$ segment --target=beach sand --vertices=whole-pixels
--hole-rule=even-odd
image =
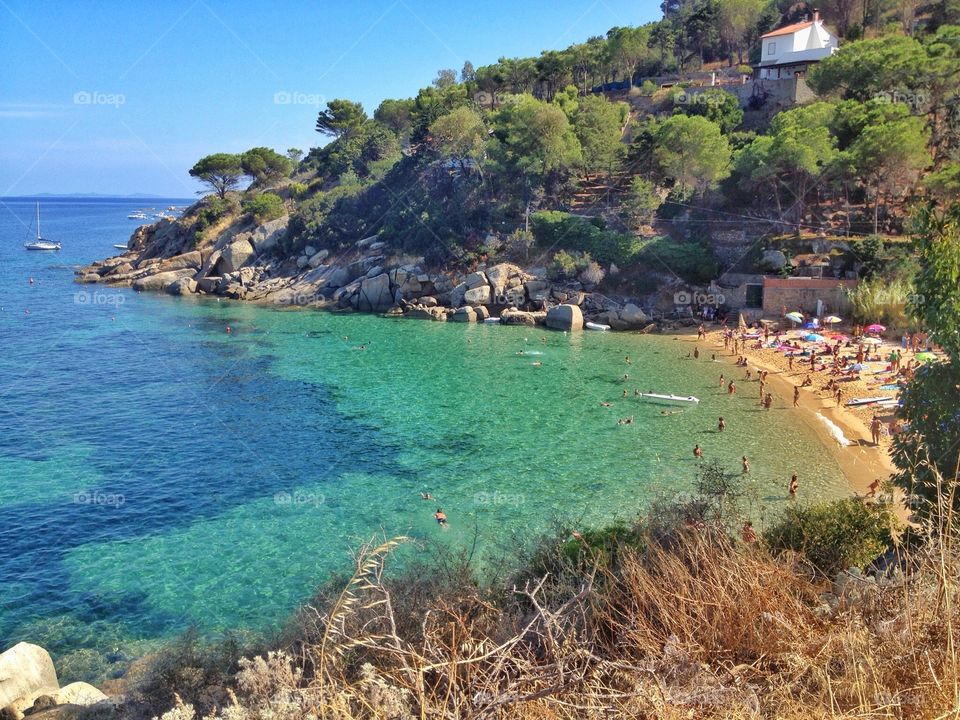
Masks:
[[[886,425],[892,418],[892,410],[871,410],[869,406],[862,408],[838,407],[832,396],[819,390],[830,380],[829,371],[813,372],[813,386],[801,389],[799,408],[793,408],[793,390],[809,373],[809,364],[796,359],[792,371],[788,366],[788,359],[775,349],[742,348],[737,354],[724,348],[722,331],[711,327],[705,340],[697,340],[696,327],[666,334],[687,345],[700,347],[700,362],[710,362],[711,354],[731,367],[724,372],[748,393],[754,393],[758,369],[768,371],[767,390],[773,394],[774,407],[789,407],[800,422],[806,423],[822,440],[824,445],[833,452],[852,491],[861,495],[868,492],[870,484],[876,479],[886,482],[895,470],[889,454],[890,439],[886,433]],[[861,380],[843,382],[843,403],[857,398],[884,394]],[[884,433],[879,446],[873,446],[868,425],[876,412],[884,423]],[[837,427],[852,444],[844,446],[818,414]],[[737,355],[747,356],[752,380],[744,380],[746,368],[736,367]]]

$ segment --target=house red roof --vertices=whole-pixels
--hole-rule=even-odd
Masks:
[[[769,32],[760,37],[764,38],[776,36],[793,34],[798,31],[802,30],[811,26],[817,21],[810,21],[792,24]]]

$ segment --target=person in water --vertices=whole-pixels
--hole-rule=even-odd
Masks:
[[[422,500],[432,500],[434,499],[432,495],[428,492],[421,492],[421,496]]]
[[[695,458],[702,458],[703,456],[703,452],[699,444],[696,444],[693,450],[693,454]]]
[[[722,416],[720,416],[718,420],[718,432],[723,432],[726,426],[726,422]]]
[[[436,513],[433,515],[440,526],[447,526],[447,518],[445,514],[442,509],[438,507]]]
[[[795,472],[791,477],[789,488],[789,494],[791,499],[795,499],[797,495],[798,487],[798,477]]]
[[[742,472],[744,475],[749,474],[750,470],[750,466],[749,461],[745,454],[742,458]]]

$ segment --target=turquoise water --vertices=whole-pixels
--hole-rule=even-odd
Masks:
[[[275,627],[326,578],[349,567],[351,548],[379,533],[501,551],[511,538],[545,529],[558,517],[584,525],[633,516],[652,496],[687,491],[695,478],[694,443],[735,470],[743,453],[751,457],[750,496],[766,516],[785,504],[786,479],[796,469],[808,497],[838,497],[844,490],[838,464],[780,398],[771,412],[759,409],[755,383],[744,383],[733,399],[717,388],[717,376],[731,366],[683,359],[690,345],[659,337],[420,322],[262,307],[200,298],[176,298],[73,283],[72,265],[109,254],[113,242],[124,242],[134,224],[125,215],[145,201],[48,201],[44,207],[44,234],[65,244],[59,255],[26,253],[21,246],[33,204],[6,200],[0,210],[0,645],[37,641],[63,657],[86,649],[99,657],[130,656],[193,625],[207,632]],[[698,395],[701,406],[669,417],[631,397],[635,389]],[[451,528],[443,533],[431,519],[437,504],[420,500],[420,491],[430,491],[447,512]],[[729,423],[722,436],[715,431],[719,414]],[[616,419],[632,415],[636,423],[620,426]]]

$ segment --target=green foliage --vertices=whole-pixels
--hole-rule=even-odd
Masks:
[[[883,267],[882,257],[884,249],[883,240],[879,236],[874,235],[862,240],[854,240],[850,246],[851,250],[861,263],[859,274],[860,279],[869,280],[878,275]]]
[[[204,200],[201,204],[196,213],[196,218],[194,229],[196,232],[200,232],[213,225],[223,218],[235,212],[239,209],[239,203],[235,195],[228,198],[224,198],[216,197]]]
[[[239,154],[217,153],[203,157],[190,169],[189,174],[209,186],[221,199],[225,197],[226,192],[236,188],[244,174]]]
[[[245,174],[253,178],[256,183],[262,183],[288,176],[293,171],[293,163],[290,158],[265,147],[257,147],[240,154],[240,164]]]
[[[692,284],[703,284],[715,278],[718,272],[718,266],[709,246],[699,242],[683,242],[674,240],[667,236],[659,236],[652,239],[642,246],[638,261],[659,272],[668,272]]]
[[[319,111],[316,126],[316,131],[322,134],[331,136],[337,139],[350,135],[366,123],[367,116],[361,104],[343,99],[336,99],[328,102],[326,109]]]
[[[522,229],[517,229],[508,236],[504,244],[504,250],[515,257],[521,258],[525,261],[529,258],[529,250],[533,247],[535,240],[533,233]]]
[[[298,200],[305,198],[309,191],[307,184],[295,182],[290,184],[289,189],[291,197]]]
[[[584,164],[587,170],[593,172],[602,171],[611,172],[617,162],[624,156],[626,148],[621,141],[622,130],[629,112],[628,106],[624,103],[614,103],[599,95],[592,95],[581,99],[573,116],[573,127],[582,149]]]
[[[633,228],[638,229],[651,223],[662,203],[661,198],[654,183],[639,176],[635,176],[631,181],[629,192],[623,203],[626,214]]]
[[[789,551],[801,553],[817,571],[830,578],[851,567],[862,568],[883,554],[892,542],[891,531],[897,522],[889,505],[883,504],[868,505],[856,497],[804,507],[791,504],[780,521],[764,533],[765,542],[774,553]]]
[[[614,232],[602,229],[597,222],[592,222],[580,217],[557,211],[543,211],[531,215],[531,226],[538,245],[544,248],[553,248],[585,252],[603,264],[614,263],[621,267],[625,267],[636,259],[642,246],[639,240],[633,235]]]
[[[908,424],[909,430],[895,437],[893,458],[898,470],[894,481],[914,499],[915,512],[922,517],[934,516],[941,503],[952,499],[954,512],[960,505],[960,496],[957,492],[957,473],[960,466],[960,203],[955,203],[943,211],[927,208],[921,209],[915,221],[914,239],[921,259],[921,268],[915,280],[909,310],[947,354],[947,361],[924,364],[902,394],[902,408],[898,414]]]
[[[717,124],[703,117],[695,116],[675,115],[665,121],[658,127],[653,154],[666,176],[678,184],[682,189],[691,188],[701,194],[729,175],[731,158],[730,146]]]
[[[444,157],[458,161],[462,169],[466,169],[466,160],[479,161],[484,155],[487,138],[487,129],[480,115],[468,106],[462,106],[438,118],[430,125],[429,132],[432,146]]]
[[[243,209],[247,212],[251,214],[258,223],[267,222],[278,218],[284,215],[286,211],[283,200],[275,193],[265,192],[243,203]]]
[[[645,97],[650,97],[656,92],[657,88],[656,84],[648,79],[644,80],[640,87],[640,94]]]
[[[744,115],[736,95],[717,87],[712,87],[698,93],[678,93],[674,95],[675,108],[673,112],[693,116],[701,116],[718,125],[724,134],[728,134],[741,124]]]
[[[565,250],[561,250],[554,254],[552,259],[547,268],[548,277],[552,280],[557,280],[574,279],[579,271],[585,269],[590,261],[589,254],[574,253],[570,253]]]
[[[412,116],[414,105],[414,99],[385,99],[377,108],[374,113],[374,119],[390,129],[399,137],[404,138],[408,137],[412,129],[413,121]]]
[[[945,165],[925,178],[924,184],[929,193],[940,201],[947,201],[960,196],[960,163],[952,162]]]
[[[902,280],[889,281],[883,278],[875,278],[861,281],[855,288],[845,291],[851,306],[851,314],[853,321],[862,323],[879,322],[891,328],[907,329],[909,322],[906,312],[907,300],[911,291],[910,281]]]

